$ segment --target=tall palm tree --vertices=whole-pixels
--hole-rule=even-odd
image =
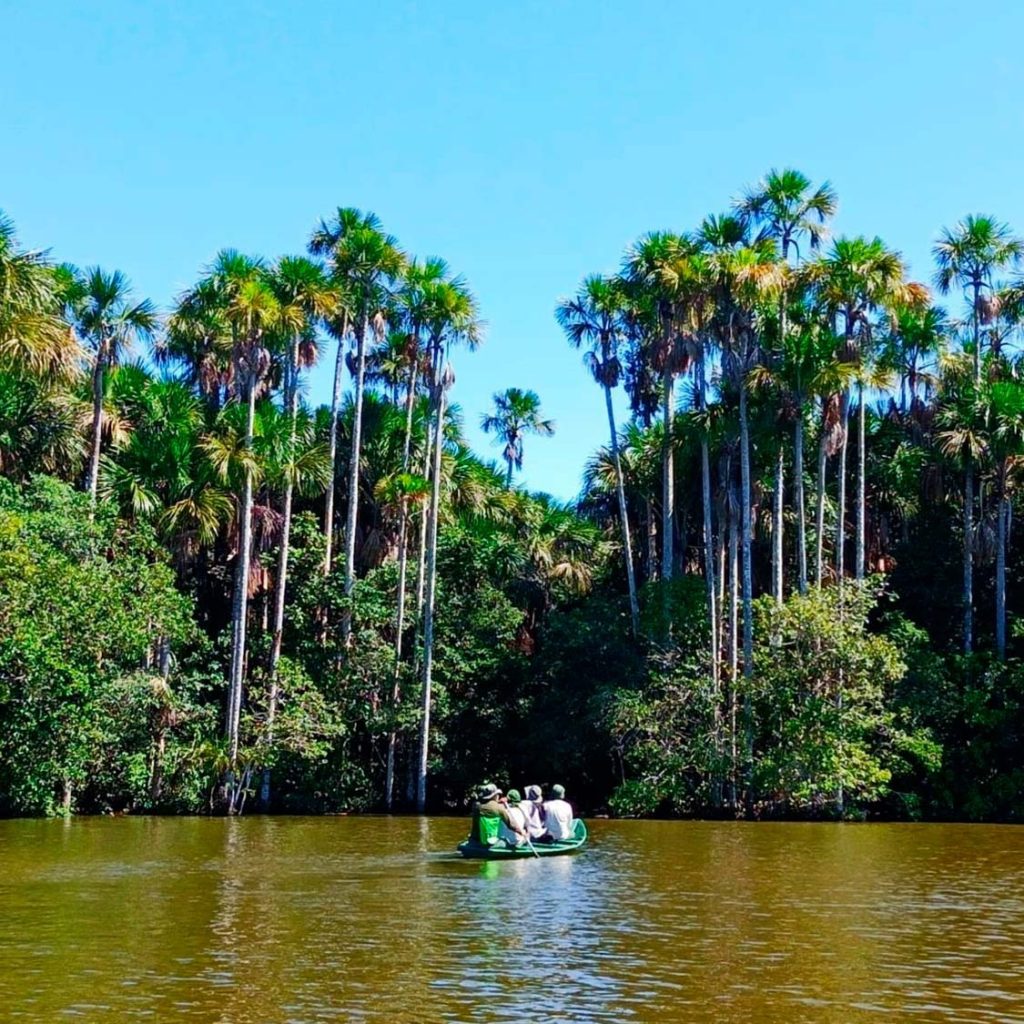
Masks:
[[[619,442],[612,399],[612,389],[617,386],[622,370],[618,350],[622,334],[621,317],[624,302],[621,283],[614,279],[593,275],[586,278],[575,298],[563,300],[556,309],[556,317],[571,344],[577,348],[585,344],[588,348],[584,358],[587,367],[604,392],[610,437],[610,445],[615,460],[619,511],[633,635],[639,637],[639,614],[626,498],[622,472]]]
[[[357,211],[339,210],[336,222],[314,233],[310,246],[313,253],[327,253],[332,276],[347,285],[354,299],[355,366],[353,431],[351,444],[345,542],[344,593],[351,600],[356,574],[355,552],[358,518],[362,417],[366,362],[366,344],[370,329],[384,330],[383,312],[392,286],[404,270],[407,261],[394,236],[384,233],[373,213],[360,217]],[[351,610],[347,609],[342,621],[342,639],[347,644],[351,629]]]
[[[84,274],[69,266],[64,266],[61,273],[60,287],[66,311],[76,330],[93,355],[91,446],[86,478],[86,489],[94,506],[96,501],[102,438],[104,388],[105,376],[110,367],[116,365],[137,340],[148,339],[157,328],[158,320],[155,308],[149,300],[131,302],[131,284],[120,270],[108,273],[97,267],[87,269]]]
[[[684,344],[684,333],[692,338],[691,322],[690,258],[698,247],[683,235],[660,231],[646,234],[627,252],[624,263],[625,277],[634,286],[632,298],[640,289],[640,298],[650,308],[653,331],[646,347],[646,355],[656,373],[660,370],[662,381],[663,448],[662,485],[662,579],[672,579],[674,567],[675,506],[673,452],[676,377],[687,370],[691,361],[692,347]]]
[[[253,490],[258,464],[253,452],[256,401],[272,365],[272,346],[277,339],[301,327],[301,319],[295,307],[283,307],[275,294],[268,271],[262,261],[227,249],[219,254],[200,287],[204,295],[219,306],[231,332],[234,399],[245,410],[244,427],[240,434],[234,432],[232,444],[216,443],[212,438],[207,446],[223,480],[241,475],[241,493],[238,505],[238,550],[232,602],[232,640],[226,732],[230,768],[237,763],[245,668],[249,581],[252,551],[252,525]],[[231,794],[229,810],[234,810],[235,793]]]
[[[827,181],[815,188],[802,172],[792,169],[772,169],[758,185],[748,191],[735,205],[741,215],[751,220],[777,243],[782,261],[788,263],[791,249],[795,250],[798,265],[801,260],[800,243],[806,238],[811,252],[818,250],[827,233],[826,222],[835,214],[838,196]],[[783,450],[781,445],[776,466],[775,503],[773,514],[773,590],[778,604],[783,600],[783,505],[782,501],[784,470]],[[803,497],[803,456],[794,466],[795,497],[798,537],[798,561],[804,567],[800,579],[803,593],[806,589],[806,515]],[[785,281],[779,295],[778,308],[779,353],[785,352],[788,329],[787,315],[788,291]]]
[[[335,312],[335,294],[320,265],[304,257],[283,257],[272,270],[269,283],[280,307],[282,319],[291,333],[283,366],[285,412],[289,425],[284,468],[284,492],[282,502],[282,525],[275,585],[271,648],[268,666],[269,688],[267,718],[268,743],[272,737],[278,697],[277,669],[282,647],[294,488],[304,453],[308,462],[309,437],[303,447],[299,445],[298,422],[300,375],[303,368],[313,364],[316,357],[315,331],[317,324]],[[261,798],[265,807],[269,801],[270,770],[264,772]]]
[[[920,295],[919,286],[910,286],[905,279],[905,266],[899,254],[887,248],[880,238],[837,238],[827,255],[808,268],[809,277],[816,283],[819,303],[823,315],[834,323],[841,317],[843,329],[840,358],[855,365],[865,356],[872,337],[871,315],[879,310],[912,301]],[[838,502],[836,532],[836,570],[839,581],[843,580],[846,531],[846,472],[850,389],[845,387],[839,397],[839,435]],[[858,502],[858,535],[863,530],[863,510]]]
[[[750,375],[760,357],[759,327],[765,305],[776,299],[786,273],[778,259],[774,242],[766,238],[750,238],[742,218],[727,215],[707,218],[700,230],[700,239],[709,256],[715,305],[714,326],[723,354],[723,367],[739,395],[742,582],[744,675],[749,678],[753,670],[753,616],[751,458],[748,406]],[[750,746],[749,707],[745,709],[748,755]]]
[[[549,437],[554,435],[554,421],[543,417],[539,397],[534,391],[509,388],[503,392],[493,394],[494,412],[482,414],[481,427],[484,432],[496,434],[496,441],[504,446],[502,456],[506,463],[506,487],[510,487],[514,469],[521,469],[523,464],[523,441],[527,434]]]
[[[421,263],[414,258],[409,262],[395,295],[392,315],[399,325],[397,333],[405,340],[400,352],[406,371],[405,422],[400,476],[396,479],[394,489],[399,511],[398,570],[392,691],[392,712],[396,714],[400,698],[400,678],[403,653],[406,611],[410,506],[415,503],[424,504],[427,495],[426,466],[422,477],[411,474],[411,453],[415,411],[421,376],[426,368],[423,347],[424,334],[431,311],[434,286],[449,279],[449,268],[443,259],[432,257]],[[385,785],[385,805],[390,811],[393,800],[397,731],[392,725],[388,738]],[[421,540],[425,546],[426,522],[422,519]],[[425,570],[421,556],[419,567],[420,579]]]
[[[434,619],[437,577],[437,546],[441,491],[442,463],[447,395],[455,379],[448,358],[451,346],[461,343],[472,349],[480,342],[483,327],[475,298],[460,278],[447,281],[431,281],[426,286],[428,347],[431,370],[431,400],[434,411],[431,489],[427,523],[425,556],[426,574],[422,616],[423,628],[422,705],[417,783],[417,808],[422,813],[426,805],[434,652]]]
[[[342,273],[335,272],[332,266],[331,282],[335,290],[335,311],[326,324],[328,331],[336,340],[329,434],[330,478],[325,489],[324,527],[325,549],[323,571],[326,576],[332,568],[334,532],[334,505],[336,486],[338,425],[340,416],[346,348],[351,327],[358,313],[358,304],[353,283]],[[343,208],[339,207],[334,218],[322,221],[313,232],[307,247],[311,255],[328,256],[343,239],[354,232],[364,230],[380,230],[380,220],[371,212],[365,213],[353,207]]]
[[[232,334],[217,293],[216,283],[211,279],[205,279],[181,296],[168,317],[154,353],[158,366],[169,362],[182,368],[184,380],[204,398],[215,414],[229,397],[232,383]]]
[[[969,215],[951,229],[943,229],[932,250],[936,265],[935,283],[942,294],[948,294],[953,286],[959,285],[969,303],[971,314],[974,372],[976,382],[981,376],[982,352],[982,323],[985,316],[985,300],[994,296],[997,286],[995,276],[1000,272],[1019,263],[1024,253],[1024,240],[1013,235],[1009,226],[988,215]]]
[[[980,461],[988,453],[989,439],[981,384],[955,357],[945,360],[941,405],[936,420],[939,447],[947,457],[955,460],[963,472],[964,491],[962,529],[964,534],[963,543],[963,639],[965,654],[973,651],[973,560],[974,544],[973,491],[975,471]]]
[[[1008,226],[988,215],[970,215],[951,229],[944,229],[933,248],[933,256],[937,265],[935,283],[942,294],[947,294],[954,285],[959,285],[968,299],[971,313],[974,379],[977,385],[981,382],[983,302],[991,297],[996,287],[995,274],[1018,263],[1024,253],[1024,241],[1014,236]],[[965,652],[969,654],[973,648],[973,539],[974,467],[969,450],[963,463],[965,477],[964,494],[963,619],[963,642]]]

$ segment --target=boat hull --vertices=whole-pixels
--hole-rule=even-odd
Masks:
[[[533,843],[532,848],[526,845],[510,848],[500,842],[494,846],[486,847],[468,839],[459,844],[457,850],[463,857],[471,859],[497,860],[532,859],[535,855],[540,858],[575,854],[586,844],[588,836],[586,827],[582,819],[574,819],[574,835],[572,839],[554,843]]]

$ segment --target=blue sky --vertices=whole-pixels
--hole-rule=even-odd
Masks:
[[[838,233],[877,234],[904,253],[918,279],[930,277],[929,248],[938,230],[969,212],[992,212],[1024,232],[1023,5],[1003,0],[972,7],[950,2],[786,3],[561,2],[549,3],[146,2],[7,4],[0,83],[0,205],[15,219],[24,244],[51,247],[56,258],[124,269],[140,291],[165,305],[222,246],[272,256],[301,251],[316,220],[343,204],[374,210],[411,253],[443,255],[477,292],[489,329],[483,349],[458,358],[456,392],[472,442],[482,454],[498,455],[476,426],[494,391],[511,385],[536,389],[557,426],[556,438],[527,441],[525,483],[565,498],[577,493],[583,461],[607,437],[601,397],[553,321],[552,308],[587,272],[615,270],[624,247],[644,230],[690,228],[772,166],[796,166],[839,190]],[[312,399],[327,397],[327,372],[315,372]]]

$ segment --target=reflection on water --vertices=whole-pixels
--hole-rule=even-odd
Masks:
[[[323,1021],[751,1022],[1024,1021],[1024,831],[1003,827],[592,822],[590,846],[577,857],[495,863],[461,860],[450,853],[466,829],[458,819],[377,818],[142,819],[0,822],[0,1021],[130,1021],[312,1024]]]

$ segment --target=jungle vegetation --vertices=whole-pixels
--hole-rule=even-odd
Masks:
[[[1024,815],[1024,669],[1018,617],[1024,564],[1012,542],[1024,462],[1024,279],[1018,273],[1024,242],[994,216],[972,215],[936,233],[933,271],[918,281],[882,238],[833,235],[836,193],[789,168],[773,172],[698,226],[643,234],[622,253],[618,274],[591,274],[554,307],[558,327],[584,357],[579,380],[607,416],[607,440],[583,468],[580,496],[568,504],[515,485],[534,444],[557,444],[557,426],[542,409],[543,380],[510,382],[482,419],[501,464],[469,450],[454,393],[454,367],[486,339],[471,286],[441,259],[410,256],[373,213],[342,207],[319,223],[300,254],[269,259],[225,248],[167,310],[136,294],[122,270],[73,267],[19,241],[12,220],[0,216],[0,814],[456,809],[481,778],[566,782],[579,806],[625,814],[1011,819]],[[318,360],[334,368],[330,404],[309,406],[305,379]]]

